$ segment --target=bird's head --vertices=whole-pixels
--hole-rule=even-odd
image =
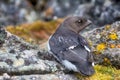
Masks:
[[[92,22],[86,18],[77,16],[71,16],[73,17],[69,17],[65,19],[63,23],[64,25],[64,27],[66,27],[71,30],[77,33],[78,33],[86,27],[90,25]]]

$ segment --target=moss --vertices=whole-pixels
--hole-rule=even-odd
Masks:
[[[84,77],[78,74],[76,74],[77,77],[82,80],[120,80],[120,70],[117,70],[117,69],[110,66],[106,66],[108,67],[104,66],[96,65],[95,68],[96,71],[94,75],[89,77]]]
[[[59,24],[64,20],[62,19],[57,19],[59,20],[54,20],[49,22],[39,21],[41,20],[37,21],[36,21],[32,23],[27,23],[16,26],[7,26],[7,28],[6,29],[13,34],[17,35],[17,36],[21,37],[27,41],[30,42],[34,42],[32,41],[40,43],[39,42],[39,41],[43,41],[47,40],[52,33],[54,33],[54,32],[56,29],[58,25]]]

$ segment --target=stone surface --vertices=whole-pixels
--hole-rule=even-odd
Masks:
[[[111,65],[115,67],[120,69],[120,29],[119,31],[120,27],[120,21],[119,21],[117,22],[116,22],[110,25],[106,25],[100,28],[96,28],[90,31],[86,31],[82,33],[83,36],[87,38],[90,43],[90,45],[91,45],[94,56],[94,57],[96,64],[109,65]]]
[[[2,45],[5,41],[5,39],[7,35],[3,27],[0,25],[0,46],[2,46]]]
[[[1,11],[0,16],[0,24],[7,25],[14,25],[26,22],[31,22],[37,19],[36,15],[37,15],[30,4],[29,4],[27,0],[18,0],[16,1],[12,0],[8,0],[4,1],[6,0],[1,0],[0,3],[0,13]]]
[[[93,23],[98,26],[104,26],[106,24],[111,24],[116,21],[120,20],[120,1],[118,0],[74,0],[76,1],[68,0],[63,0],[65,1],[57,0],[50,0],[52,1],[48,1],[48,8],[51,8],[52,12],[53,11],[50,17],[53,16],[54,19],[54,16],[61,17],[67,16],[70,15],[84,16],[92,20]],[[46,18],[49,16],[45,16]]]
[[[34,75],[36,74],[31,75],[27,75],[17,76],[10,76],[7,74],[3,74],[3,76],[0,76],[0,80],[5,80],[3,79],[7,80],[5,79],[10,80],[79,80],[72,75],[65,74],[61,73],[63,74],[59,73],[55,73],[53,74],[49,74],[41,75],[43,74],[38,74]]]
[[[52,55],[48,52],[47,47],[47,42],[40,46],[33,45],[24,41],[24,40],[6,31],[2,28],[0,30],[4,32],[0,34],[4,36],[6,36],[2,38],[3,42],[0,48],[0,75],[1,73],[0,80],[6,79],[9,80],[31,80],[29,79],[36,80],[40,80],[38,79],[47,80],[54,80],[52,79],[61,80],[77,80],[77,77],[73,74],[69,74],[67,70],[66,70],[57,62],[56,61]],[[94,29],[93,30],[87,31],[87,30],[82,32],[82,35],[88,39],[88,41],[92,43],[92,50],[94,54],[95,63],[98,64],[107,65],[111,65],[117,67],[115,68],[120,68],[120,46],[117,44],[120,44],[120,22],[116,22],[111,25],[107,25],[103,27]],[[103,43],[110,44],[108,45],[106,45],[105,48],[100,48],[104,50],[102,50],[98,51],[95,47],[101,43]],[[109,46],[111,44],[115,44],[115,46]],[[114,34],[110,34],[113,32],[114,32]]]
[[[0,49],[0,80],[77,80],[77,79],[74,75],[70,74],[64,74],[65,70],[60,64],[56,62],[52,55],[45,51],[42,51],[39,47],[26,42],[20,38],[6,31],[3,31],[5,32],[0,34],[1,35],[6,35],[6,37],[3,36],[4,39],[2,40],[4,41],[1,46]]]
[[[106,24],[110,24],[116,21],[120,20],[120,1],[118,0],[74,0],[76,1],[68,0],[63,0],[65,1],[59,0],[16,0],[6,0],[8,1],[1,0],[0,3],[0,9],[1,13],[0,16],[0,20],[1,24],[8,25],[14,25],[26,22],[33,22],[33,21],[41,19],[47,21],[59,18],[62,18],[66,16],[71,15],[85,16],[93,21],[96,25],[101,26],[105,25]]]

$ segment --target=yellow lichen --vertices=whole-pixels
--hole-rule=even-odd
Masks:
[[[102,64],[106,65],[111,64],[110,60],[108,58],[104,58],[104,63]]]
[[[97,51],[101,51],[105,50],[106,46],[106,44],[105,43],[101,43],[97,45],[96,48]]]
[[[101,52],[99,51],[95,51],[92,53],[97,54],[101,54]]]
[[[93,46],[93,42],[89,39],[87,39],[88,42],[90,46]]]
[[[105,30],[109,30],[111,27],[111,25],[106,25],[105,28]]]
[[[94,69],[95,67],[95,74],[91,76],[87,77],[84,77],[79,74],[74,74],[76,75],[78,79],[83,80],[120,80],[120,70],[117,70],[117,69],[110,66],[105,67],[107,66],[95,65]]]
[[[113,32],[108,35],[109,39],[113,40],[117,40],[118,38],[117,33]]]

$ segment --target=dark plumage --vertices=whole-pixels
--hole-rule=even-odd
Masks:
[[[61,23],[59,27],[54,34],[50,37],[49,42],[49,48],[50,50],[53,54],[56,59],[57,57],[57,60],[69,70],[70,70],[81,73],[81,74],[89,76],[93,74],[95,72],[92,63],[93,65],[93,57],[91,52],[90,49],[88,42],[85,39],[85,38],[80,35],[79,32],[92,23],[90,22],[92,21],[86,20],[88,19],[81,17],[76,16],[72,17],[69,17],[62,22],[64,23]]]

